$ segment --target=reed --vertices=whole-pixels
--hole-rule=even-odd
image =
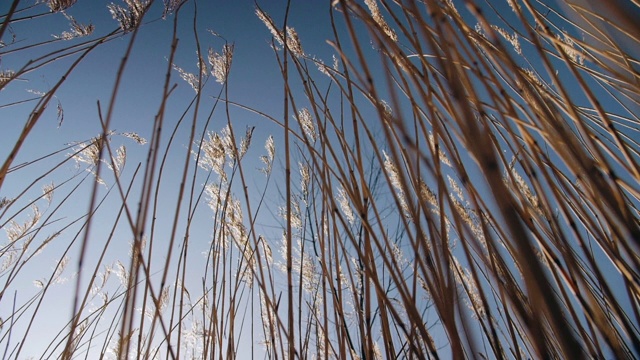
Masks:
[[[546,1],[338,0],[326,5],[334,59],[320,59],[304,50],[313,47],[298,32],[305,20],[289,16],[296,2],[283,3],[280,13],[268,13],[258,5],[249,9],[265,26],[262,34],[271,44],[281,80],[278,115],[232,98],[234,46],[220,34],[199,32],[198,2],[129,0],[108,6],[114,20],[112,32],[101,32],[70,15],[76,1],[46,1],[27,6],[15,0],[0,18],[0,57],[35,54],[18,69],[0,69],[0,90],[18,86],[32,73],[60,63],[67,67],[48,92],[1,104],[0,111],[29,107],[22,129],[4,146],[0,180],[0,226],[7,234],[0,244],[0,342],[4,358],[23,358],[31,344],[41,342],[43,358],[315,358],[319,359],[560,358],[635,358],[640,356],[640,166],[640,79],[637,52],[640,30],[632,16],[640,11],[636,2],[558,1],[560,8]],[[34,129],[57,99],[56,94],[92,51],[116,39],[126,41],[109,100],[96,104],[98,135],[16,164]],[[172,28],[172,38],[166,39],[167,61],[159,104],[148,133],[118,132],[111,128],[138,33],[157,20]],[[44,42],[11,43],[11,24],[54,16],[65,16],[72,28]],[[180,63],[178,33],[192,28],[196,73]],[[63,288],[71,316],[53,323],[47,319]],[[240,126],[238,112],[259,118],[279,130],[265,135],[260,124]],[[176,100],[176,87],[187,83],[194,91]],[[56,330],[46,338],[33,335],[43,324]],[[64,106],[58,101],[55,117],[63,127]],[[40,264],[53,254],[54,268],[43,271]],[[208,235],[207,250],[201,253],[203,227]],[[24,281],[32,277],[36,290],[25,290]],[[32,177],[16,186],[16,178]]]

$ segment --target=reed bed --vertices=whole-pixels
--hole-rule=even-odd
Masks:
[[[232,98],[234,45],[219,28],[204,34],[199,27],[198,1],[126,1],[108,6],[114,20],[112,32],[71,17],[76,1],[51,0],[28,5],[14,0],[0,17],[1,60],[20,55],[30,59],[14,69],[0,68],[0,89],[8,93],[35,72],[62,64],[63,70],[47,92],[1,102],[0,111],[23,110],[22,124],[3,145],[0,172],[0,226],[7,235],[0,243],[0,342],[4,360],[34,355],[43,358],[286,358],[337,359],[542,358],[635,358],[640,356],[640,166],[640,99],[638,2],[548,1],[338,0],[325,4],[334,57],[323,60],[304,50],[312,47],[297,31],[305,22],[289,15],[296,1],[282,2],[280,13],[269,13],[257,4],[248,8],[264,25],[262,37],[269,40],[281,82],[277,114]],[[109,98],[96,103],[96,136],[24,159],[34,128],[54,118],[64,128],[64,108],[55,95],[91,53],[117,39],[125,45]],[[140,30],[160,20],[173,31],[166,40],[166,70],[154,119],[145,134],[113,130],[126,70]],[[54,16],[67,18],[71,29],[46,40],[27,44],[15,40],[11,25],[26,21],[34,24]],[[180,66],[181,52],[197,53],[195,73]],[[196,49],[179,48],[179,32],[190,28]],[[175,98],[176,88],[186,84],[194,90],[187,97]],[[237,113],[260,119],[254,125],[239,124]],[[264,122],[276,131],[265,135]]]

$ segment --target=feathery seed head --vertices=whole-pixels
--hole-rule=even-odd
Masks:
[[[272,162],[275,157],[275,148],[273,136],[269,136],[267,140],[266,139],[265,147],[267,151],[267,155],[270,160],[271,160]]]
[[[184,70],[180,67],[174,64],[173,65],[173,69],[177,71],[182,79],[188,83],[193,89],[196,93],[199,92],[200,88],[200,84],[198,76],[192,73],[190,73]]]
[[[400,175],[398,169],[391,159],[385,151],[383,151],[384,163],[384,168],[386,173],[389,178],[389,182],[396,191],[395,195],[399,202],[404,214],[407,218],[411,219],[410,209],[408,204],[404,189],[400,180]]]
[[[482,24],[478,22],[478,23],[475,24],[474,29],[475,33],[479,35],[484,38],[486,38],[486,33],[485,35],[484,30]]]
[[[5,71],[0,71],[0,87],[2,87],[10,81],[13,76],[14,76],[15,72],[10,70],[3,70]]]
[[[129,286],[128,282],[129,280],[129,274],[124,265],[119,261],[116,262],[116,267],[115,272],[120,281],[121,285],[125,287]]]
[[[510,34],[504,29],[494,25],[490,26],[496,31],[506,40],[512,45],[515,52],[519,55],[523,54],[522,53],[517,33],[513,32],[515,33],[512,35]]]
[[[275,148],[273,136],[269,136],[265,143],[265,148],[267,152],[266,156],[260,156],[261,161],[265,164],[265,168],[259,170],[268,176],[271,172],[275,155]]]
[[[211,67],[211,74],[215,77],[217,82],[222,84],[227,81],[232,61],[234,45],[225,44],[222,50],[222,54],[219,54],[209,47],[208,60]]]
[[[25,237],[29,231],[33,229],[38,223],[42,215],[37,206],[32,205],[32,210],[33,214],[22,224],[20,224],[13,220],[9,221],[9,226],[5,227],[5,230],[10,243],[12,243]]]
[[[301,179],[301,191],[302,193],[304,198],[306,198],[308,194],[308,190],[310,182],[310,168],[307,164],[299,163],[298,162]]]
[[[127,6],[126,8],[120,6],[112,3],[107,6],[113,18],[118,21],[123,32],[129,32],[136,28],[139,25],[145,10],[149,4],[149,0],[124,0]]]
[[[523,69],[524,72],[529,80],[530,80],[536,85],[542,88],[544,87],[544,84],[543,84],[541,79],[540,78],[533,70],[529,69]],[[530,103],[529,100],[528,103]]]
[[[126,132],[119,135],[121,135],[128,138],[133,140],[138,143],[138,144],[143,145],[147,143],[147,140],[136,133],[134,132]]]
[[[306,137],[310,139],[312,143],[316,141],[317,136],[313,119],[311,114],[308,109],[304,108],[298,112],[297,120],[304,133]]]
[[[49,203],[51,203],[54,190],[54,186],[55,187],[53,183],[50,183],[43,186],[43,193],[45,200]],[[0,208],[1,210],[2,206],[0,206]]]
[[[312,294],[318,289],[320,279],[318,266],[311,255],[307,251],[303,251],[302,241],[298,239],[295,244],[292,244],[292,250],[291,254],[292,260],[292,270],[302,278],[302,289],[306,291],[307,293]],[[287,250],[288,239],[285,231],[283,234],[280,250],[283,260],[288,258]],[[280,263],[280,267],[283,271],[287,271],[286,265]]]
[[[267,13],[263,12],[260,8],[256,8],[256,14],[258,17],[265,25],[272,35],[281,46],[285,45],[284,44],[282,32],[275,28],[275,23],[271,17]]]
[[[341,210],[350,224],[353,225],[355,221],[355,217],[346,193],[345,189],[339,184],[337,191],[337,199]]]
[[[209,205],[214,212],[216,212],[218,208],[222,205],[221,189],[219,185],[212,183],[208,183],[205,187],[205,193],[209,199]]]
[[[291,209],[290,214],[287,214],[287,209],[283,206],[280,207],[280,216],[286,221],[290,221],[292,229],[302,229],[303,222],[302,222],[300,205],[297,201],[292,198],[291,203]]]
[[[12,249],[4,251],[2,258],[2,262],[0,265],[0,273],[4,273],[8,268],[15,264],[15,263],[18,259],[18,255],[16,250],[13,247]]]
[[[449,185],[456,196],[457,198],[461,200],[465,198],[464,197],[462,190],[459,186],[458,184],[451,176],[447,175],[447,178]]]
[[[104,184],[104,181],[97,176],[98,175],[93,172],[93,168],[97,165],[100,160],[100,155],[101,151],[100,146],[100,139],[101,138],[97,137],[92,139],[89,143],[82,142],[77,145],[73,148],[74,152],[72,156],[75,161],[77,166],[84,163],[90,166],[86,170],[90,172],[96,177],[96,179],[99,183]]]
[[[241,143],[239,148],[238,151],[238,155],[240,159],[242,159],[248,150],[250,146],[253,132],[255,128],[256,127],[247,127],[246,129],[245,136],[241,139]]]
[[[517,171],[513,170],[503,177],[503,182],[508,186],[512,187],[508,178],[509,174],[515,183],[515,191],[520,195],[524,196],[524,198],[530,205],[537,214],[542,214],[542,211],[538,197],[531,189],[527,183]]]
[[[224,171],[225,157],[225,148],[222,139],[217,133],[211,131],[207,133],[208,139],[203,139],[202,143],[199,144],[201,154],[198,160],[198,165],[202,168],[209,171],[213,170],[220,176],[223,181],[226,181],[226,172]]]
[[[78,0],[48,0],[47,3],[50,8],[52,12],[59,12],[69,8],[70,7],[74,5],[77,1]]]
[[[228,124],[220,131],[220,139],[222,143],[225,153],[229,161],[231,167],[236,159],[236,146],[234,142],[233,143],[232,131]]]
[[[329,70],[329,67],[326,65],[324,63],[321,59],[314,59],[315,62],[318,70],[319,71],[323,74],[327,76],[331,77],[331,74]]]
[[[144,253],[146,246],[147,240],[146,236],[142,236],[142,237],[139,242],[135,240],[131,242],[130,241],[129,248],[129,253],[128,251],[129,258],[133,259],[137,258],[140,254]]]
[[[398,243],[393,242],[391,246],[390,252],[396,265],[401,269],[408,265],[409,264],[409,260],[405,257],[404,253],[398,244]]]
[[[392,41],[397,42],[398,38],[395,32],[387,23],[384,19],[378,7],[376,0],[365,0],[365,3],[369,10],[374,21]]]
[[[272,250],[271,248],[264,238],[265,237],[259,236],[259,244],[261,245],[262,251],[265,261],[265,266],[271,266],[273,262]]]
[[[467,304],[470,310],[473,310],[473,318],[484,318],[486,315],[486,311],[483,303],[478,291],[476,283],[470,271],[462,267],[462,266],[458,261],[456,257],[452,257],[453,261],[450,263],[452,272],[456,281],[459,285],[463,286],[468,298]]]
[[[120,175],[123,168],[126,162],[126,147],[123,145],[116,150],[116,156],[112,158],[111,163],[106,164],[110,170],[114,171],[115,175],[118,176]]]
[[[398,190],[403,191],[403,188],[400,182],[398,171],[395,165],[386,152],[387,151],[383,151],[384,161],[384,168],[390,178],[390,183],[391,181],[392,186]]]
[[[512,10],[514,13],[518,13],[520,8],[519,2],[518,4],[516,0],[506,0],[509,6]]]
[[[169,300],[170,290],[168,286],[166,286],[162,289],[158,302],[158,311],[161,313],[165,309],[167,305]]]
[[[4,197],[3,197],[1,198],[0,199],[0,210],[2,209],[10,203],[11,203],[12,200],[8,198]]]
[[[429,204],[437,208],[439,206],[438,203],[435,193],[430,189],[424,181],[424,180],[420,179],[420,197],[421,201],[425,201]]]
[[[60,35],[54,35],[54,38],[59,39],[66,40],[70,40],[75,38],[87,36],[93,33],[95,28],[93,24],[86,25],[78,23],[73,17],[64,13],[65,17],[70,21],[71,31],[65,31]]]
[[[166,17],[166,15],[173,13],[177,10],[182,6],[182,4],[186,2],[186,0],[164,0],[164,10],[163,17],[167,18]]]
[[[63,278],[62,275],[68,264],[70,260],[69,256],[64,256],[63,258],[56,262],[55,270],[52,278],[52,282],[54,283],[58,283],[58,284],[66,282],[67,279]]]
[[[292,27],[287,26],[286,28],[287,34],[287,45],[290,51],[297,57],[302,57],[304,54],[298,35],[294,28]]]
[[[264,23],[267,28],[271,33],[273,37],[280,46],[284,46],[285,44],[284,37],[285,39],[284,32],[281,30],[276,28],[275,23],[271,17],[266,13],[260,9],[256,7],[256,14],[260,20]],[[286,39],[286,44],[288,48],[294,56],[300,57],[304,55],[298,35],[294,28],[286,26],[286,30],[287,34]]]
[[[452,166],[450,161],[446,154],[445,154],[440,146],[438,146],[438,150],[436,154],[436,151],[435,138],[432,133],[429,133],[428,138],[428,142],[430,149],[433,153],[437,155],[439,161],[443,164],[450,167]]]
[[[575,48],[575,43],[573,39],[564,31],[563,36],[556,34],[556,38],[563,52],[574,62],[583,66],[584,62],[584,57],[580,51]]]

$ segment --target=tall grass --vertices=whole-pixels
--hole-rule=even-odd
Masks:
[[[322,60],[306,52],[305,38],[296,32],[305,22],[289,15],[296,2],[284,2],[279,14],[248,7],[265,26],[264,37],[270,37],[283,90],[276,98],[282,111],[276,115],[230,97],[235,49],[218,28],[217,46],[204,49],[212,34],[199,33],[198,2],[129,0],[108,7],[115,20],[113,31],[99,33],[69,15],[76,1],[48,1],[31,5],[14,0],[2,16],[0,58],[18,54],[30,59],[17,69],[0,69],[0,89],[16,87],[33,72],[59,63],[66,67],[47,93],[1,103],[0,112],[31,107],[15,137],[4,143],[0,182],[0,226],[7,234],[0,248],[0,342],[4,359],[35,355],[44,358],[349,358],[358,359],[397,358],[634,358],[640,355],[640,200],[640,103],[640,79],[637,52],[640,30],[633,15],[639,11],[637,2],[560,1],[561,9],[546,1],[515,0],[495,1],[336,1],[326,5],[335,58]],[[109,99],[97,104],[98,135],[16,163],[27,142],[70,77],[92,52],[116,38],[126,42]],[[125,74],[139,31],[159,19],[172,28],[173,37],[165,40],[167,64],[160,101],[147,134],[111,130]],[[35,23],[52,16],[66,16],[72,29],[44,42],[11,42],[11,25],[23,20]],[[178,65],[178,33],[192,27],[199,72],[193,74]],[[259,124],[243,127],[233,117],[239,110],[277,125],[278,131],[266,136]],[[184,80],[195,90],[190,99],[174,99],[176,82]],[[195,241],[204,227],[209,232],[208,247],[202,256],[202,241]],[[51,311],[51,303],[72,313],[62,319]],[[55,268],[42,270],[42,257],[55,257]],[[64,110],[58,101],[56,118],[63,125]],[[127,147],[137,147],[138,159],[128,156]]]

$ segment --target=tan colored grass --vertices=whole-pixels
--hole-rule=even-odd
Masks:
[[[50,299],[60,286],[69,287],[71,316],[48,341],[42,357],[233,358],[249,353],[256,358],[380,359],[385,358],[636,358],[640,352],[640,219],[640,169],[638,61],[627,47],[639,43],[635,29],[615,2],[597,6],[621,20],[608,19],[583,5],[568,3],[563,13],[548,4],[522,0],[495,3],[444,1],[334,1],[328,5],[334,58],[316,59],[302,31],[302,20],[289,17],[292,1],[276,16],[257,7],[254,14],[266,27],[262,37],[272,37],[273,54],[282,78],[281,118],[235,101],[229,96],[234,45],[200,46],[224,38],[194,32],[197,73],[175,66],[180,26],[199,29],[197,8],[184,1],[164,1],[163,19],[173,27],[160,101],[148,136],[110,130],[125,70],[148,11],[158,2],[128,1],[110,5],[115,31],[80,39],[89,30],[65,13],[75,2],[47,2],[39,16],[67,16],[73,30],[50,41],[59,47],[19,68],[0,72],[0,88],[14,86],[31,72],[75,55],[50,91],[6,106],[29,104],[33,108],[0,168],[0,188],[32,168],[41,174],[16,192],[0,196],[0,226],[7,234],[0,246],[0,309],[0,340],[7,358],[23,357]],[[108,104],[97,106],[98,135],[19,165],[13,164],[60,87],[96,47],[124,35],[127,42]],[[30,299],[17,295],[18,284],[51,246],[64,249],[49,272],[32,278],[36,288]],[[239,127],[233,111],[240,109],[278,126],[280,133],[264,134],[261,124]],[[15,1],[4,17],[0,35],[27,10]],[[173,98],[175,81],[184,81],[194,89],[185,103]],[[4,55],[42,49],[51,44],[25,44],[2,50]],[[170,118],[169,106],[183,106],[179,118]],[[132,159],[132,145],[144,150],[144,159]],[[125,248],[130,252],[117,260],[109,255]],[[204,241],[197,235],[202,227],[209,229]],[[205,253],[193,254],[205,242]]]

